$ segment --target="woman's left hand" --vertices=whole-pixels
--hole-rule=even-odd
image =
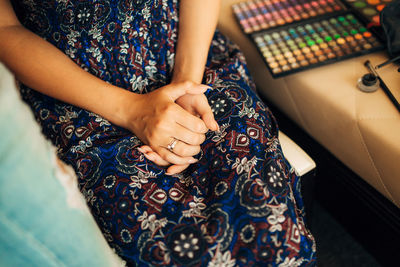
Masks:
[[[187,93],[186,95],[182,96],[176,100],[176,103],[184,109],[194,115],[201,117],[205,124],[208,129],[215,131],[219,129],[218,124],[214,118],[211,108],[208,103],[206,96],[203,94],[192,95]],[[143,153],[145,157],[160,166],[166,166],[170,165],[170,163],[162,159],[156,152],[152,150],[150,146],[144,145],[139,148],[139,151]],[[168,168],[166,173],[171,175],[174,174],[179,173],[186,169],[190,165],[172,165]]]

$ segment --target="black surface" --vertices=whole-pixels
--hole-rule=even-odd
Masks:
[[[312,231],[317,244],[317,263],[318,267],[353,266],[378,267],[381,266],[372,255],[365,250],[363,246],[354,239],[341,224],[337,222],[333,216],[317,201],[313,201],[313,215],[311,223]]]

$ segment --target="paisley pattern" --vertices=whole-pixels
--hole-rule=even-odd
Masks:
[[[303,206],[300,194],[300,180],[283,156],[277,136],[277,125],[269,110],[256,95],[242,55],[236,46],[216,31],[209,53],[203,82],[214,88],[205,93],[220,126],[219,132],[208,132],[198,157],[199,162],[190,166],[185,172],[172,176],[165,175],[165,169],[148,161],[137,149],[142,143],[135,135],[110,123],[97,115],[40,94],[25,86],[21,86],[22,97],[32,108],[46,135],[57,146],[60,157],[74,167],[79,179],[79,185],[101,230],[112,248],[132,266],[298,266],[315,265],[315,241],[305,226]],[[85,70],[108,82],[137,93],[150,92],[168,83],[173,69],[178,23],[178,4],[176,0],[13,0],[13,5],[20,20],[28,28],[57,47]]]

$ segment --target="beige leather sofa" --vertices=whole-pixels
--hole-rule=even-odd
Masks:
[[[381,89],[372,93],[361,92],[356,86],[357,80],[368,70],[362,65],[367,58],[375,65],[384,61],[386,57],[384,53],[380,52],[343,61],[276,79],[272,78],[265,65],[252,42],[244,35],[235,19],[231,9],[232,4],[242,0],[223,0],[218,28],[240,46],[246,57],[249,69],[255,80],[260,94],[269,100],[337,158],[398,207],[400,206],[400,114]],[[390,88],[395,96],[400,100],[400,75],[394,66],[386,66],[378,72]]]

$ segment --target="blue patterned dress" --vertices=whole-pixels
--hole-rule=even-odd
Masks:
[[[80,189],[84,195],[99,226],[110,245],[131,266],[303,266],[315,264],[315,242],[304,223],[303,205],[300,194],[299,179],[282,154],[277,135],[277,125],[269,110],[256,95],[242,55],[235,45],[216,31],[209,53],[203,82],[213,87],[206,95],[221,129],[217,132],[208,132],[202,145],[198,163],[192,165],[184,172],[173,177],[165,175],[165,169],[147,160],[136,148],[143,144],[133,133],[112,124],[98,115],[40,94],[25,86],[21,88],[22,97],[30,105],[46,136],[57,146],[60,157],[74,168],[78,176]],[[20,21],[29,29],[57,47],[85,70],[108,82],[136,93],[147,93],[169,83],[173,69],[178,25],[178,0],[13,0],[13,4]]]

